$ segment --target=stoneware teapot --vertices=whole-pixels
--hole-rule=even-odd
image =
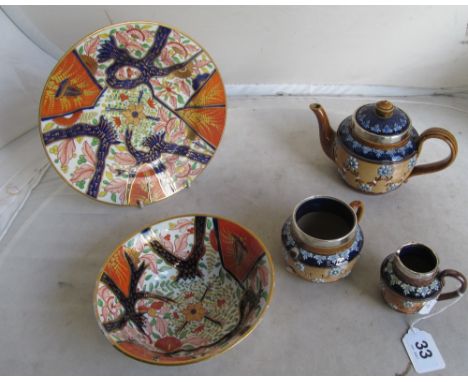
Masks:
[[[374,194],[381,194],[394,190],[407,181],[409,177],[438,171],[448,167],[454,160],[457,154],[458,147],[455,137],[447,130],[440,128],[429,128],[420,135],[413,127],[410,119],[405,112],[388,101],[384,100],[376,103],[367,104],[359,107],[355,113],[342,121],[336,133],[331,127],[325,109],[320,104],[311,104],[310,107],[317,117],[320,130],[320,139],[322,147],[327,156],[335,162],[342,177],[349,186],[365,193]],[[417,159],[421,151],[424,142],[431,138],[441,139],[450,147],[450,153],[445,159],[432,163],[416,166]]]

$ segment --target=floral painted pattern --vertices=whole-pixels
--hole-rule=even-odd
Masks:
[[[408,165],[408,170],[411,171],[412,171],[416,164],[417,160],[417,156],[416,155],[414,156],[409,160]]]
[[[417,286],[409,284],[404,282],[394,273],[393,266],[393,256],[389,259],[385,259],[385,263],[382,267],[382,274],[384,282],[395,292],[406,297],[417,299],[427,299],[432,297],[436,295],[441,291],[442,287],[441,281],[437,278],[430,284],[426,286]]]
[[[223,83],[215,65],[209,56],[196,42],[177,31],[154,23],[143,22],[114,25],[93,33],[74,46],[72,51],[63,57],[51,74],[45,86],[43,100],[40,106],[41,120],[40,128],[47,153],[55,168],[72,187],[84,194],[101,201],[119,205],[136,205],[152,203],[165,198],[189,186],[209,163],[219,143],[225,125],[225,95]]]
[[[393,166],[389,165],[383,165],[378,168],[378,173],[379,177],[389,179],[393,176],[393,172],[394,170]]]
[[[369,193],[380,193],[392,191],[400,187],[410,174],[414,165],[416,156],[412,157],[407,163],[379,164],[366,161],[362,159],[358,159],[346,151],[340,144],[336,153],[336,161],[338,165],[338,171],[345,181],[355,188],[362,192]]]
[[[267,309],[273,286],[273,271],[271,258],[265,250],[245,273],[243,281],[239,282],[229,269],[224,268],[223,253],[218,250],[220,234],[218,230],[220,219],[200,216],[186,216],[165,221],[152,226],[131,238],[118,248],[104,266],[103,271],[97,283],[97,292],[95,296],[95,310],[100,328],[111,343],[126,354],[138,359],[157,364],[177,364],[195,362],[216,354],[238,342],[247,332],[253,329]],[[183,262],[185,267],[193,267],[193,272],[182,275],[179,267]],[[251,253],[247,248],[246,257]],[[244,230],[244,235],[251,235]]]
[[[406,308],[413,308],[415,304],[412,301],[406,300],[403,302],[403,306]]]
[[[343,272],[344,268],[336,267],[335,268],[331,268],[329,271],[329,275],[332,276],[337,276],[341,274]]]
[[[345,169],[353,173],[354,174],[358,174],[359,166],[359,161],[355,158],[353,156],[349,156],[346,160],[345,165]]]
[[[374,185],[372,183],[368,183],[358,182],[359,186],[359,189],[364,192],[371,193]]]
[[[389,182],[391,183],[387,183],[386,188],[387,192],[395,190],[402,185],[400,184],[402,183],[394,182]]]

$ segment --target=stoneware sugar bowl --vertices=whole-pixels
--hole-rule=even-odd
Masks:
[[[457,154],[457,143],[455,137],[447,130],[440,128],[429,128],[419,135],[412,125],[411,120],[405,112],[388,101],[384,100],[378,102],[364,105],[358,108],[356,112],[342,121],[337,132],[331,128],[324,108],[318,104],[311,104],[310,107],[318,119],[321,145],[326,155],[336,163],[339,172],[347,184],[353,188],[368,194],[381,194],[394,190],[399,187],[412,176],[425,174],[441,170],[449,166],[454,160]],[[444,159],[431,163],[420,165],[415,165],[419,156],[424,142],[432,138],[442,139],[450,147],[450,154]]]
[[[357,261],[363,244],[363,235],[359,223],[364,211],[364,204],[360,201],[354,201],[348,204],[338,199],[327,196],[312,196],[299,203],[295,208],[292,214],[286,221],[282,229],[282,240],[287,270],[309,281],[322,283],[336,281],[345,277],[349,274]]]

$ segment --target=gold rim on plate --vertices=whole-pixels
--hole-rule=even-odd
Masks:
[[[189,188],[195,179],[202,174],[215,155],[223,137],[227,119],[227,101],[225,89],[221,74],[213,59],[206,49],[188,34],[168,25],[154,21],[130,21],[113,24],[103,27],[85,36],[72,45],[58,61],[50,73],[44,86],[40,101],[38,113],[39,129],[40,138],[48,159],[51,165],[59,176],[63,179],[68,186],[83,195],[89,198],[102,203],[114,206],[137,206],[143,204],[150,204],[167,199],[169,197],[185,189]],[[211,77],[215,73],[219,77],[223,95],[223,105],[218,105],[220,109],[223,106],[224,117],[218,126],[222,126],[216,146],[210,146],[211,155],[209,161],[205,164],[200,166],[200,172],[195,175],[184,184],[173,189],[162,197],[152,200],[145,200],[134,203],[129,203],[129,195],[133,186],[128,184],[124,202],[117,202],[118,197],[116,193],[114,200],[102,200],[99,194],[103,188],[104,172],[102,176],[96,196],[90,196],[85,190],[81,190],[69,180],[55,164],[54,159],[48,151],[43,137],[41,111],[45,96],[47,87],[52,77],[67,56],[75,50],[79,45],[83,45],[92,36],[97,36],[103,32],[118,28],[127,25],[147,25],[155,27],[164,27],[172,30],[187,38],[200,49],[200,54],[206,55],[209,60],[208,64],[212,64],[213,68],[210,74]],[[172,108],[164,104],[162,108],[166,107],[172,113],[190,130],[195,131],[193,127]],[[190,95],[186,104],[181,107],[176,107],[179,109],[186,107],[191,98],[200,91],[200,88]],[[106,86],[102,89],[102,95],[110,87]],[[127,90],[131,91],[142,84]],[[194,55],[188,61],[195,60]],[[203,88],[208,80],[200,86]],[[72,178],[73,172],[70,172],[69,177]],[[156,28],[151,32],[156,32]],[[158,178],[155,173],[154,178]],[[211,107],[208,104],[206,108]]]

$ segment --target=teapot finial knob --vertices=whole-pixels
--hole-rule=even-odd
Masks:
[[[386,100],[381,100],[376,103],[376,111],[379,116],[386,118],[388,118],[392,116],[395,108],[393,104],[390,101]]]

